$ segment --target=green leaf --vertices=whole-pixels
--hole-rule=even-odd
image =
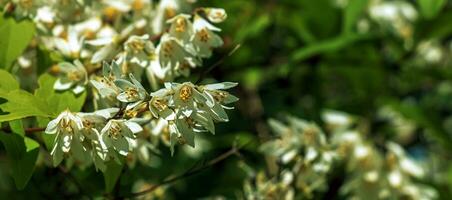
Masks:
[[[23,126],[22,119],[16,119],[18,120],[13,120],[9,122],[10,127],[12,131],[13,132],[22,136],[25,136],[25,131]]]
[[[38,155],[39,151],[39,144],[35,141],[29,138],[19,136],[21,135],[13,134],[0,133],[0,139],[5,147],[9,158],[11,162],[12,174],[16,187],[20,190],[24,189],[31,177],[33,173]]]
[[[344,11],[343,29],[343,33],[348,33],[352,32],[353,26],[355,26],[360,16],[364,11],[364,10],[367,6],[368,2],[368,0],[350,0],[352,1],[348,1],[348,3]]]
[[[30,42],[34,35],[35,31],[34,25],[31,21],[25,20],[18,22],[11,18],[0,16],[0,67],[9,70],[12,64],[16,59],[23,52]]]
[[[120,175],[123,168],[123,165],[118,164],[118,163],[113,160],[111,160],[105,165],[107,166],[105,172],[103,173],[104,177],[105,186],[105,190],[107,193],[111,192],[114,188],[118,180]]]
[[[0,114],[0,122],[9,121],[23,118],[33,116],[38,116],[49,117],[50,115],[48,111],[49,107],[45,102],[29,93],[23,90],[15,90],[8,92],[0,92],[0,98],[4,98],[8,101],[0,105],[0,109],[5,113]]]
[[[19,89],[19,84],[15,78],[13,78],[15,77],[6,71],[1,69],[0,70],[0,91],[7,92],[13,90]]]
[[[438,14],[441,10],[446,4],[447,1],[445,0],[419,0],[417,1],[420,9],[421,14],[427,19],[431,19],[437,16]]]
[[[371,37],[371,35],[355,34],[349,34],[345,35],[339,36],[338,37],[315,43],[306,47],[304,47],[299,50],[295,51],[295,52],[292,56],[292,60],[296,62],[298,62],[310,57],[318,54],[337,51],[341,49],[358,41],[367,39]]]
[[[55,91],[53,87],[56,80],[56,78],[48,74],[44,74],[39,77],[38,82],[40,87],[35,91],[35,96],[45,101],[48,106],[47,108],[48,112],[55,116],[56,116],[63,111],[67,109],[73,112],[77,112],[81,110],[86,98],[86,92],[84,92],[78,96],[74,94],[70,91],[60,92]]]

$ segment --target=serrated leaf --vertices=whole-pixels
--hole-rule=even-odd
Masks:
[[[107,166],[105,172],[103,173],[104,177],[105,186],[105,190],[107,193],[111,192],[114,188],[118,180],[122,170],[123,166],[121,163],[121,165],[114,161],[115,160],[111,160],[105,165]]]
[[[77,112],[81,110],[86,98],[86,92],[81,93],[83,94],[77,95],[74,94],[70,91],[60,92],[54,91],[54,85],[56,78],[48,74],[44,74],[39,77],[38,84],[39,82],[39,88],[35,92],[35,96],[44,100],[49,106],[47,110],[55,116],[67,109],[73,112]]]
[[[15,78],[13,78],[15,77],[6,71],[1,69],[0,70],[0,91],[7,92],[14,90],[19,89],[19,84]]]
[[[0,133],[0,139],[5,147],[9,158],[11,162],[12,175],[16,186],[19,190],[24,189],[31,177],[33,173],[38,155],[39,151],[39,144],[35,141],[31,139],[26,137],[24,138],[17,134],[12,134]]]
[[[50,115],[47,109],[49,108],[45,102],[29,93],[23,90],[15,90],[8,92],[0,92],[0,98],[3,98],[7,100],[7,102],[0,104],[0,108],[4,113],[0,114],[0,122],[9,121],[23,118],[32,116],[36,116],[49,117]]]
[[[35,28],[33,22],[26,20],[21,21],[17,22],[12,18],[1,16],[0,17],[0,68],[3,68],[9,70],[12,64],[22,53],[28,45],[33,37],[35,32]]]

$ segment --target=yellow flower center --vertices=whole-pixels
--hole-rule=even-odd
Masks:
[[[168,19],[174,17],[176,14],[176,12],[174,8],[167,7],[166,9],[165,7],[165,15],[166,19]]]
[[[121,136],[121,127],[116,123],[112,123],[112,124],[108,132],[108,136],[113,138],[116,139],[119,137],[117,136]]]
[[[132,41],[129,43],[128,44],[129,47],[133,49],[136,53],[143,50],[145,46],[143,42],[137,40],[133,40],[135,41]]]
[[[119,12],[116,8],[112,7],[108,7],[103,9],[103,13],[106,17],[107,19],[111,20],[115,18]]]
[[[67,74],[69,80],[74,81],[78,81],[82,79],[82,75],[81,72],[77,71],[71,71],[73,72],[69,72],[68,75]]]
[[[184,18],[182,17],[180,17],[176,19],[175,24],[175,30],[178,32],[183,32],[185,31],[186,23]]]
[[[159,111],[162,111],[168,107],[167,104],[168,103],[164,100],[160,99],[154,99],[151,104]]]
[[[180,90],[179,94],[179,98],[183,101],[187,101],[191,98],[192,94],[192,88],[190,86],[186,85],[184,85]]]
[[[134,0],[132,4],[132,8],[135,10],[139,10],[143,9],[144,5],[143,1],[141,0]]]
[[[127,96],[128,99],[131,99],[138,96],[138,90],[135,88],[128,88],[125,92]]]
[[[67,133],[73,133],[73,125],[74,125],[72,121],[65,118],[63,118],[60,123],[59,125],[61,129],[62,129]]]
[[[173,48],[173,47],[169,42],[165,42],[167,43],[164,43],[162,48],[164,57],[168,57],[167,58],[171,56]]]
[[[198,33],[197,31],[197,34],[201,42],[207,43],[210,38],[210,36],[206,28],[201,29]]]

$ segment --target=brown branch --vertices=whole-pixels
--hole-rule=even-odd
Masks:
[[[224,153],[211,160],[205,164],[199,167],[196,167],[183,173],[183,174],[176,176],[170,176],[165,179],[160,183],[155,185],[153,185],[148,188],[141,191],[134,193],[129,194],[131,195],[124,197],[126,198],[137,197],[152,192],[162,186],[170,184],[182,179],[195,175],[207,169],[228,158],[233,155],[239,155],[239,150],[251,142],[248,142],[240,147],[233,146],[231,149]]]
[[[159,34],[155,35],[154,35],[149,38],[149,40],[154,41],[156,41],[160,39],[165,32],[168,32],[166,31]]]
[[[41,132],[45,130],[47,128],[41,127],[29,127],[31,128],[26,128],[24,129],[25,133],[30,133]],[[0,129],[2,130],[1,131],[8,133],[12,133],[13,132],[10,127],[4,127]]]

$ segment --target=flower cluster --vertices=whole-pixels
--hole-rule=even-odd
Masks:
[[[42,52],[49,52],[47,65],[39,68],[48,68],[48,72],[58,77],[53,86],[59,92],[71,91],[75,96],[89,95],[86,108],[92,108],[92,112],[73,112],[66,110],[48,124],[46,133],[55,135],[54,146],[51,152],[55,165],[59,164],[65,157],[82,166],[94,163],[97,169],[105,170],[105,161],[114,160],[121,163],[125,156],[132,166],[137,159],[148,164],[159,140],[170,146],[172,151],[177,143],[195,146],[195,134],[202,132],[215,132],[214,123],[229,121],[225,109],[233,109],[226,105],[239,100],[224,90],[234,87],[236,83],[227,82],[203,85],[196,85],[190,82],[176,83],[176,78],[189,75],[191,69],[202,65],[203,59],[211,57],[213,49],[223,46],[223,40],[217,33],[222,30],[215,25],[224,21],[227,17],[225,10],[220,8],[200,8],[192,9],[193,0],[167,0],[155,1],[133,0],[97,1],[47,1],[35,0],[31,1],[13,0],[0,3],[6,15],[21,19],[28,19],[33,21],[37,29],[32,45],[23,53],[14,67],[30,68],[34,70],[38,69],[38,58]]]
[[[287,171],[284,173],[290,173],[294,176],[293,184],[298,189],[303,192],[305,197],[311,197],[314,191],[324,189],[328,172],[329,172],[336,154],[331,149],[326,139],[325,135],[317,125],[294,117],[288,117],[288,126],[282,123],[273,119],[269,120],[270,127],[272,128],[274,133],[276,133],[277,139],[269,141],[261,145],[261,150],[265,153],[276,157],[283,165],[283,168]],[[289,168],[289,164],[293,164],[291,168]]]
[[[332,142],[341,161],[345,163],[346,169],[349,174],[346,179],[346,183],[341,187],[341,193],[353,199],[366,199],[370,196],[380,199],[394,198],[423,199],[436,199],[437,195],[436,191],[429,187],[416,182],[415,180],[420,179],[425,177],[425,168],[407,155],[401,146],[393,142],[387,142],[385,146],[387,151],[386,153],[382,153],[374,144],[367,141],[360,131],[350,129],[350,125],[342,124],[343,129],[332,129],[333,135]],[[327,124],[331,122],[326,121]]]
[[[367,199],[371,197],[378,199],[399,198],[418,199],[434,199],[438,197],[435,190],[416,181],[425,177],[425,168],[419,164],[406,153],[401,146],[393,142],[387,142],[385,146],[386,152],[382,152],[372,143],[365,140],[361,132],[352,129],[356,119],[348,114],[336,111],[326,111],[322,116],[328,131],[333,135],[328,142],[326,136],[316,124],[289,116],[287,125],[275,120],[268,121],[277,137],[261,145],[261,150],[267,155],[277,157],[278,169],[274,176],[267,176],[262,172],[256,172],[248,166],[244,169],[249,172],[251,179],[246,181],[244,187],[244,199],[283,199],[287,200],[296,199],[312,198],[313,194],[324,191],[327,187],[329,173],[340,166],[344,166],[347,173],[344,184],[340,188],[341,195],[353,199]]]
[[[114,105],[123,104],[123,108],[110,108],[96,111],[92,113],[72,113],[66,110],[48,124],[46,134],[57,134],[52,154],[56,165],[60,163],[65,153],[81,163],[88,160],[91,154],[97,168],[104,169],[103,162],[113,159],[119,162],[118,155],[127,156],[130,151],[134,151],[134,147],[139,148],[148,146],[152,150],[152,145],[146,145],[145,140],[136,140],[136,134],[144,130],[141,125],[151,124],[154,131],[158,133],[169,133],[172,152],[177,142],[195,147],[195,133],[208,131],[215,134],[214,122],[225,122],[229,119],[224,109],[233,109],[225,105],[235,102],[239,99],[223,90],[237,86],[237,84],[228,82],[204,85],[195,85],[189,82],[180,84],[167,82],[164,88],[150,94],[133,75],[129,74],[128,78],[123,76],[117,64],[113,61],[111,65],[104,63],[103,68],[103,76],[98,80],[91,80],[92,85],[96,88],[101,97],[107,98]],[[148,157],[146,151],[141,151],[140,157]]]

